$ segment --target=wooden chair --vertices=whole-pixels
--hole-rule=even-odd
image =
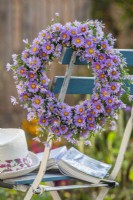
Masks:
[[[24,199],[25,200],[30,200],[34,193],[39,194],[49,191],[51,194],[54,200],[61,200],[61,199],[57,191],[70,189],[98,187],[102,187],[102,189],[98,196],[95,200],[102,200],[105,196],[110,188],[114,187],[119,184],[114,181],[121,167],[124,157],[125,152],[128,145],[128,142],[131,134],[133,121],[133,110],[132,108],[131,116],[127,124],[126,128],[124,132],[123,137],[118,155],[115,165],[109,177],[109,181],[105,182],[101,182],[98,184],[91,184],[75,185],[60,186],[56,187],[54,185],[54,181],[61,180],[69,180],[73,178],[59,174],[45,174],[47,162],[52,144],[52,140],[48,140],[50,139],[52,133],[50,132],[48,136],[47,141],[45,148],[45,152],[43,156],[41,164],[37,175],[33,172],[25,176],[21,177],[4,180],[0,180],[0,185],[1,187],[13,189],[25,192],[28,191]],[[67,64],[68,66],[66,73],[64,77],[58,76],[54,78],[53,86],[53,90],[55,94],[60,93],[58,99],[63,102],[66,94],[92,94],[92,90],[94,86],[94,77],[76,77],[71,76],[73,67],[75,65],[86,65],[86,62],[81,63],[72,50],[66,48],[63,53],[61,60],[61,64]],[[128,66],[133,66],[133,50],[120,50],[124,57],[126,58]],[[131,90],[131,94],[133,94],[133,85],[130,85]],[[42,182],[46,182],[46,186],[39,184]]]

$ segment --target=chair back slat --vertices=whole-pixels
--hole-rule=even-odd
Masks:
[[[80,77],[72,76],[69,83],[67,91],[67,94],[91,94],[93,93],[94,83],[94,77]],[[63,76],[56,76],[54,80],[54,84],[52,85],[54,85],[53,89],[52,89],[55,94],[58,94],[60,91],[64,78]],[[133,84],[132,84],[128,87],[130,87],[131,94],[133,94]]]
[[[126,59],[127,65],[129,66],[133,66],[133,50],[129,49],[119,49],[119,50]],[[64,52],[62,54],[61,58],[60,63],[68,65],[70,62],[71,57],[73,52],[73,50],[69,48],[65,48]],[[85,62],[81,62],[77,56],[75,63],[73,64],[78,65],[87,65],[87,62],[83,61]]]

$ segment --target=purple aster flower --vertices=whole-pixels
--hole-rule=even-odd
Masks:
[[[110,97],[110,92],[108,88],[102,88],[100,92],[100,95],[102,99],[106,99],[106,98]]]
[[[47,108],[51,113],[54,111],[54,106],[53,102],[49,102],[51,103],[48,103]]]
[[[86,100],[80,105],[82,105],[86,108],[84,109],[90,110],[92,106],[91,102],[89,101],[91,100]]]
[[[78,33],[83,35],[87,34],[88,30],[88,25],[86,24],[81,24],[78,28]]]
[[[41,64],[41,60],[37,57],[33,56],[33,57],[28,58],[28,63],[27,63],[30,68],[33,69],[38,69],[39,68]]]
[[[30,100],[29,95],[27,92],[22,92],[24,93],[21,93],[19,97],[21,101],[26,101]]]
[[[54,118],[49,122],[51,123],[53,127],[59,127],[61,122],[60,123],[60,119],[56,118]]]
[[[113,106],[117,109],[123,109],[124,108],[125,110],[126,106],[121,100],[115,100],[115,106]]]
[[[29,82],[28,85],[28,89],[29,91],[34,93],[38,92],[39,88],[39,83],[38,85],[37,81],[33,81],[35,82]]]
[[[104,112],[104,108],[102,103],[99,101],[95,102],[94,102],[92,106],[92,107],[95,111],[97,113],[103,113]]]
[[[115,94],[119,92],[120,90],[120,84],[115,82],[111,82],[109,88],[111,93]]]
[[[94,46],[92,47],[86,48],[85,51],[85,55],[86,59],[88,57],[93,57],[95,55],[96,51],[95,47]]]
[[[34,55],[38,53],[39,51],[39,46],[34,44],[31,46],[30,53],[32,55]]]
[[[101,71],[103,67],[103,65],[101,63],[97,62],[93,62],[92,67],[93,71],[96,72]]]
[[[46,38],[47,34],[47,31],[46,30],[43,30],[39,33],[39,37],[44,38],[42,39]]]
[[[107,76],[104,72],[100,72],[98,75],[100,81],[104,82],[107,81]]]
[[[48,54],[45,52],[43,52],[42,49],[39,53],[39,54],[43,60],[47,60],[48,58]]]
[[[63,120],[66,120],[71,119],[71,114],[72,116],[71,110],[68,106],[67,108],[63,108],[60,114]]]
[[[101,42],[101,48],[105,50],[107,50],[109,46],[108,42],[109,41],[105,40]]]
[[[99,39],[95,37],[92,38],[92,39],[95,44],[99,42]]]
[[[114,68],[110,70],[109,71],[108,73],[110,77],[112,80],[118,80],[120,77],[120,73]]]
[[[95,122],[91,122],[87,124],[87,130],[92,130],[92,131],[96,129],[96,125]]]
[[[62,24],[58,23],[56,23],[52,25],[51,26],[52,31],[56,32],[54,31],[60,31],[62,28]]]
[[[105,115],[108,116],[112,116],[114,113],[114,107],[112,106],[106,106],[105,109]]]
[[[106,117],[104,117],[100,119],[99,122],[99,126],[100,124],[99,128],[101,129],[103,127],[100,127],[104,125],[106,121]]]
[[[113,66],[113,62],[112,59],[107,59],[105,62],[106,67],[109,68]]]
[[[51,101],[54,96],[54,94],[50,91],[46,90],[45,95],[46,93],[46,98],[51,99]]]
[[[39,124],[43,126],[47,126],[48,125],[48,121],[44,115],[42,115],[39,120]]]
[[[75,36],[74,38],[73,36],[72,42],[76,47],[80,47],[84,45],[84,38],[81,36]]]
[[[52,37],[52,33],[48,32],[47,33],[46,37],[49,41]]]
[[[127,112],[131,112],[131,106],[126,106],[126,108],[124,110]]]
[[[34,46],[35,45],[39,45],[40,41],[39,38],[35,38],[33,41]]]
[[[20,76],[25,77],[27,72],[25,67],[23,66],[22,66],[18,68],[18,73]]]
[[[54,52],[53,55],[58,58],[59,57],[61,56],[62,50],[62,45],[58,44],[56,47]]]
[[[72,36],[76,36],[78,33],[78,29],[75,27],[71,26],[69,30],[69,34]]]
[[[29,80],[30,81],[34,81],[35,80],[37,76],[33,71],[29,71],[27,76]]]
[[[99,99],[99,95],[97,93],[93,93],[91,100],[92,103],[97,102]]]
[[[96,121],[95,120],[94,116],[90,114],[88,116],[87,114],[86,121],[89,123]]]
[[[64,138],[69,141],[69,140],[73,135],[73,134],[70,130],[65,136],[64,134]]]
[[[42,94],[46,94],[47,93],[47,89],[43,86],[40,86],[40,91]]]
[[[93,104],[91,110],[88,111],[87,114],[90,115],[95,118],[96,116],[97,118],[98,114],[93,108]]]
[[[65,125],[61,125],[60,130],[61,135],[66,134],[68,130],[68,127]]]
[[[111,57],[112,61],[113,61],[113,65],[117,66],[117,64],[118,66],[120,62],[120,58],[117,56],[115,55]]]
[[[84,117],[80,115],[76,115],[74,118],[74,122],[77,127],[85,127],[85,118]]]
[[[102,54],[102,53],[98,55],[98,60],[100,60],[100,62],[105,62],[106,58],[105,54]]]
[[[27,63],[27,59],[29,54],[27,50],[25,50],[22,52],[22,56],[21,59],[26,63]]]
[[[112,106],[114,103],[114,98],[110,96],[110,97],[107,98],[105,102],[106,102],[107,105]]]
[[[61,109],[67,109],[68,107],[68,105],[67,104],[63,102],[61,103],[59,102],[57,106]]]
[[[60,135],[60,131],[59,127],[52,127],[51,129],[54,134],[59,136]]]
[[[85,110],[85,109],[83,105],[77,105],[76,107],[75,105],[75,110],[77,114],[82,114],[80,115],[84,114]]]
[[[50,81],[46,75],[44,76],[43,74],[43,77],[41,77],[40,81],[43,86],[47,86],[49,82]]]
[[[64,41],[66,42],[67,41],[70,39],[70,35],[68,30],[63,30],[60,35],[60,38]]]
[[[38,108],[42,105],[44,101],[43,100],[40,96],[36,95],[32,98],[32,106],[37,109]]]
[[[110,128],[109,126],[110,130],[115,130],[116,128],[116,122],[115,121],[111,121],[110,124]]]
[[[52,54],[50,53],[54,52],[55,49],[53,48],[55,48],[53,44],[49,43],[44,43],[44,45],[42,47],[43,52],[45,52],[47,54]]]
[[[92,38],[86,38],[84,42],[85,44],[85,48],[93,47],[94,45]]]
[[[84,129],[82,130],[81,131],[81,135],[83,138],[87,138],[89,134],[88,130]]]

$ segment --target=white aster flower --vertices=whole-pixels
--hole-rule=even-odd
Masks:
[[[16,61],[17,55],[18,54],[14,54],[12,55],[13,61],[15,59]]]
[[[87,141],[88,140],[84,141],[84,144],[87,145],[92,146],[91,140],[90,142],[89,140]]]
[[[31,120],[35,119],[36,116],[34,112],[30,112],[29,114],[28,112],[27,119],[29,121],[33,121]]]
[[[15,97],[11,96],[10,100],[11,98],[11,102],[13,105],[17,105],[18,103]]]
[[[26,44],[28,44],[28,39],[23,39],[23,42]]]
[[[133,99],[133,95],[129,95],[129,101],[132,101]]]
[[[36,137],[32,139],[37,142],[41,142],[39,138],[40,137]]]
[[[10,70],[12,66],[11,64],[7,63],[6,67],[7,71],[11,71]]]
[[[56,11],[55,16],[59,17],[59,13],[57,12]]]

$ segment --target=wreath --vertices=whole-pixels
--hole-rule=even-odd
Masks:
[[[7,64],[8,70],[12,70],[14,73],[14,77],[18,94],[18,98],[20,103],[23,108],[27,109],[28,113],[27,117],[29,121],[36,117],[41,127],[49,128],[53,131],[53,136],[57,138],[64,137],[70,142],[75,143],[82,137],[85,138],[87,144],[88,139],[92,134],[102,132],[105,122],[110,122],[113,127],[119,109],[125,108],[125,105],[121,99],[123,93],[129,97],[129,90],[124,82],[127,78],[128,73],[126,67],[126,63],[120,52],[114,49],[114,40],[111,34],[105,34],[103,31],[104,25],[97,20],[87,20],[89,21],[82,22],[76,21],[67,23],[64,25],[56,21],[45,29],[40,32],[37,38],[36,37],[30,45],[26,39],[26,49],[19,55],[13,55],[13,65]],[[91,98],[84,101],[79,105],[74,106],[70,106],[66,103],[59,102],[56,98],[54,94],[49,88],[49,79],[46,74],[48,68],[49,62],[52,62],[56,58],[60,58],[63,47],[71,47],[81,61],[86,61],[92,69],[95,79],[94,84],[95,84]],[[17,102],[15,97],[12,97],[12,101],[15,105]]]

